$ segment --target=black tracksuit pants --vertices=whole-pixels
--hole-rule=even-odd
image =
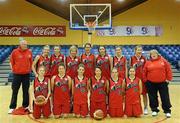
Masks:
[[[162,104],[162,108],[164,111],[164,113],[171,113],[171,105],[169,96],[168,83],[166,82],[156,83],[149,81],[148,81],[145,83],[149,98],[150,104],[149,102],[151,110],[157,112],[159,112],[158,105],[159,105],[158,98],[158,92],[159,92]]]
[[[29,74],[13,74],[13,80],[11,88],[12,88],[12,93],[11,102],[9,108],[11,109],[15,109],[17,105],[17,97],[19,89],[21,85],[22,82],[23,101],[22,104],[23,107],[28,107],[29,105],[29,90],[30,82],[30,78]]]

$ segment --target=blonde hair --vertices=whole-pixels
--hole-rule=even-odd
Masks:
[[[158,51],[155,49],[151,49],[153,50],[150,50],[149,54],[150,52],[150,57],[152,53],[157,53],[155,54],[160,55]]]
[[[61,48],[61,46],[57,45],[56,45],[52,48],[55,49],[57,46],[60,50]]]
[[[81,62],[78,66],[78,69],[81,67],[85,68],[84,64],[82,63]]]
[[[44,47],[43,45],[43,49],[47,48],[50,49],[50,46],[49,45],[45,45]]]
[[[73,49],[77,50],[75,51],[78,52],[78,48],[74,45],[72,45],[69,50],[70,53]]]
[[[120,46],[116,46],[115,49],[119,49],[118,48],[122,50],[122,47]]]
[[[142,49],[142,46],[141,45],[137,45],[134,50],[136,51],[139,47],[140,48]]]

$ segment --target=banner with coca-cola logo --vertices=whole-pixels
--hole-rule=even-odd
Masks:
[[[0,25],[0,37],[20,37],[18,36],[27,37],[65,37],[66,35],[66,26],[32,26],[16,25],[18,26],[14,25],[13,26],[9,25]]]

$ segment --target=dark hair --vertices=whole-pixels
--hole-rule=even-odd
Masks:
[[[62,66],[65,68],[65,66],[63,62],[60,62],[58,66],[58,69],[61,65]]]
[[[100,47],[103,47],[105,50],[106,53],[106,49],[105,46],[101,45],[98,47],[98,52],[100,49]]]
[[[95,66],[95,69],[93,70],[100,69],[102,72],[102,70],[99,66]]]
[[[91,48],[92,47],[91,43],[86,43],[84,46],[85,48],[88,44]]]
[[[129,73],[130,69],[134,69],[136,72],[136,68],[132,66],[128,68],[128,76],[129,78]]]

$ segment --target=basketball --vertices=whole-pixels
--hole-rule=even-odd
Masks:
[[[95,111],[94,114],[94,119],[98,120],[102,120],[104,118],[104,114],[102,110],[99,109]]]
[[[40,96],[37,96],[35,101],[37,105],[41,105],[40,106],[45,104],[45,102],[46,98],[42,95],[38,95]]]

